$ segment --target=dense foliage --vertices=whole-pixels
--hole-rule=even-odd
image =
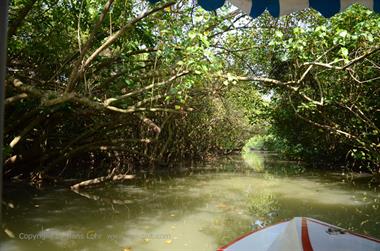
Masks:
[[[353,6],[345,12],[327,20],[321,17],[317,13],[309,11],[307,17],[293,15],[279,20],[271,36],[267,36],[268,50],[265,54],[270,56],[270,62],[264,74],[267,79],[261,80],[261,84],[268,85],[273,94],[270,106],[271,127],[269,136],[260,140],[266,147],[279,149],[290,157],[305,159],[314,164],[346,165],[377,172],[380,164],[379,109],[380,102],[379,93],[380,73],[379,69],[380,55],[380,39],[378,35],[380,31],[380,16],[360,6]],[[253,59],[252,64],[263,65]]]
[[[274,62],[274,68],[285,64],[286,72],[273,72],[274,77],[283,81],[295,81],[283,91],[279,92],[272,101],[275,105],[273,114],[275,134],[283,135],[291,145],[300,145],[300,154],[315,162],[319,159],[333,163],[342,163],[349,161],[356,166],[367,168],[374,171],[380,166],[379,107],[380,103],[379,90],[380,73],[379,69],[380,55],[379,50],[380,39],[378,35],[380,31],[380,17],[365,9],[358,7],[332,18],[329,22],[325,21],[304,29],[300,28],[293,29],[292,34],[288,34],[279,42],[275,39],[272,47],[279,53]],[[280,32],[277,37],[282,37]]]
[[[212,50],[237,14],[225,11],[219,16],[206,12],[186,1],[177,3],[169,2],[152,6],[144,1],[68,1],[16,0],[11,3],[10,11],[5,143],[6,166],[5,177],[31,177],[36,179],[61,176],[94,176],[107,172],[116,166],[124,170],[144,166],[167,165],[177,160],[206,157],[209,153],[227,152],[241,147],[250,134],[250,127],[244,107],[233,99],[244,89],[248,96],[259,97],[256,90],[249,87],[234,88],[227,82],[216,81],[210,76],[217,71],[223,74],[224,64],[223,57],[218,57]]]
[[[255,20],[226,6],[216,13],[204,11],[189,1],[167,2],[151,5],[144,1],[85,0],[81,1],[12,0],[10,10],[5,140],[5,178],[16,177],[38,179],[73,176],[90,177],[108,173],[116,167],[122,172],[135,170],[139,167],[167,166],[179,160],[204,158],[211,154],[228,152],[240,148],[250,136],[267,133],[267,141],[294,158],[303,158],[314,162],[322,160],[332,163],[350,163],[377,171],[380,162],[379,155],[379,45],[380,20],[378,15],[357,6],[329,20],[310,10],[274,20],[268,13]]]

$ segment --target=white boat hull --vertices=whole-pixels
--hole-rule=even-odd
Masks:
[[[375,239],[370,237],[354,233],[350,231],[311,218],[297,217],[289,221],[280,223],[264,228],[256,230],[245,235],[225,246],[218,249],[218,251],[380,251],[380,240]]]

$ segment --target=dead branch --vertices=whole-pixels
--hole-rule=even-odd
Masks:
[[[119,181],[117,182],[123,181],[130,180],[135,178],[135,175],[119,174],[117,175],[113,173],[115,173],[115,169],[113,169],[113,170],[109,175],[83,181],[71,186],[70,189],[74,191],[77,191],[81,189],[86,188],[97,186],[109,181]]]
[[[27,134],[41,121],[41,116],[38,116],[28,125],[10,142],[9,146],[12,148],[14,148],[24,137]]]
[[[24,99],[28,97],[28,94],[26,93],[23,93],[16,95],[5,99],[5,105],[8,105],[17,101]]]

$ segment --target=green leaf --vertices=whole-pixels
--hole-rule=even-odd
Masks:
[[[343,46],[340,50],[340,54],[344,57],[347,58],[349,53],[348,49],[344,47]]]
[[[346,30],[341,30],[343,31],[340,31],[338,35],[343,38],[347,37],[348,33]]]
[[[197,35],[198,34],[194,31],[190,31],[188,34],[188,35],[190,39],[194,39]]]
[[[275,30],[275,36],[278,38],[282,38],[283,37],[283,33],[282,32],[277,30],[276,32]]]

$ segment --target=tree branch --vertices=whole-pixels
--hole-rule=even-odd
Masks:
[[[155,13],[171,5],[175,4],[175,2],[170,2],[163,5],[164,6],[157,7],[149,11],[144,12],[129,22],[125,25],[119,30],[110,36],[108,38],[103,44],[99,47],[83,62],[82,62],[86,53],[91,45],[94,38],[90,38],[84,47],[81,54],[74,67],[70,75],[69,81],[65,91],[66,93],[72,91],[72,90],[80,75],[82,75],[86,69],[91,63],[99,54],[110,46],[130,28],[132,28],[136,23],[140,21],[146,17]],[[108,13],[109,8],[108,4],[112,4],[113,0],[109,0],[105,7],[101,16],[98,22],[93,29],[96,29],[104,20],[103,13]]]
[[[14,19],[10,21],[8,32],[8,38],[12,38],[12,36],[16,34],[17,30],[21,25],[30,11],[32,10],[33,6],[37,1],[38,0],[31,0],[25,4],[19,11],[17,16]]]
[[[303,66],[308,66],[313,65],[322,67],[330,69],[339,70],[346,70],[353,65],[366,58],[380,50],[380,47],[375,47],[375,48],[368,52],[352,60],[345,65],[341,67],[337,66],[334,66],[333,63],[312,62],[309,62],[303,63]]]
[[[184,71],[180,73],[179,73],[165,81],[158,83],[154,83],[150,85],[146,86],[142,88],[117,97],[107,99],[103,102],[107,106],[116,101],[130,97],[136,94],[138,94],[146,90],[148,90],[152,88],[162,86],[167,84],[177,79],[190,73],[190,71]]]
[[[54,99],[48,99],[49,95],[55,95],[58,93],[52,92],[43,92],[32,86],[27,86],[23,84],[20,80],[14,79],[14,86],[21,91],[28,93],[42,100],[41,105],[46,107],[55,105],[66,102],[78,103],[97,110],[110,110],[115,112],[124,113],[149,112],[169,112],[180,113],[184,111],[167,108],[163,108],[157,107],[158,108],[136,107],[132,106],[132,107],[125,109],[119,108],[114,106],[110,106],[106,101],[102,103],[97,102],[85,97],[78,96],[74,93],[68,93]],[[146,87],[133,92],[133,94],[139,93],[149,88]],[[171,82],[170,80],[158,84],[161,84]],[[187,108],[186,111],[192,111],[192,108]],[[179,76],[179,75],[172,77],[175,78]],[[114,101],[119,99],[113,98]]]
[[[26,93],[22,93],[17,95],[16,95],[5,99],[5,105],[8,105],[19,100],[20,100],[24,99],[28,97],[28,94]]]
[[[132,20],[127,24],[108,38],[99,48],[95,50],[85,62],[82,67],[81,71],[85,71],[83,70],[88,67],[91,62],[104,50],[114,43],[116,39],[117,39],[123,35],[129,28],[133,27],[136,23],[149,16],[176,3],[174,2],[169,2],[164,5],[145,12],[141,14]]]

